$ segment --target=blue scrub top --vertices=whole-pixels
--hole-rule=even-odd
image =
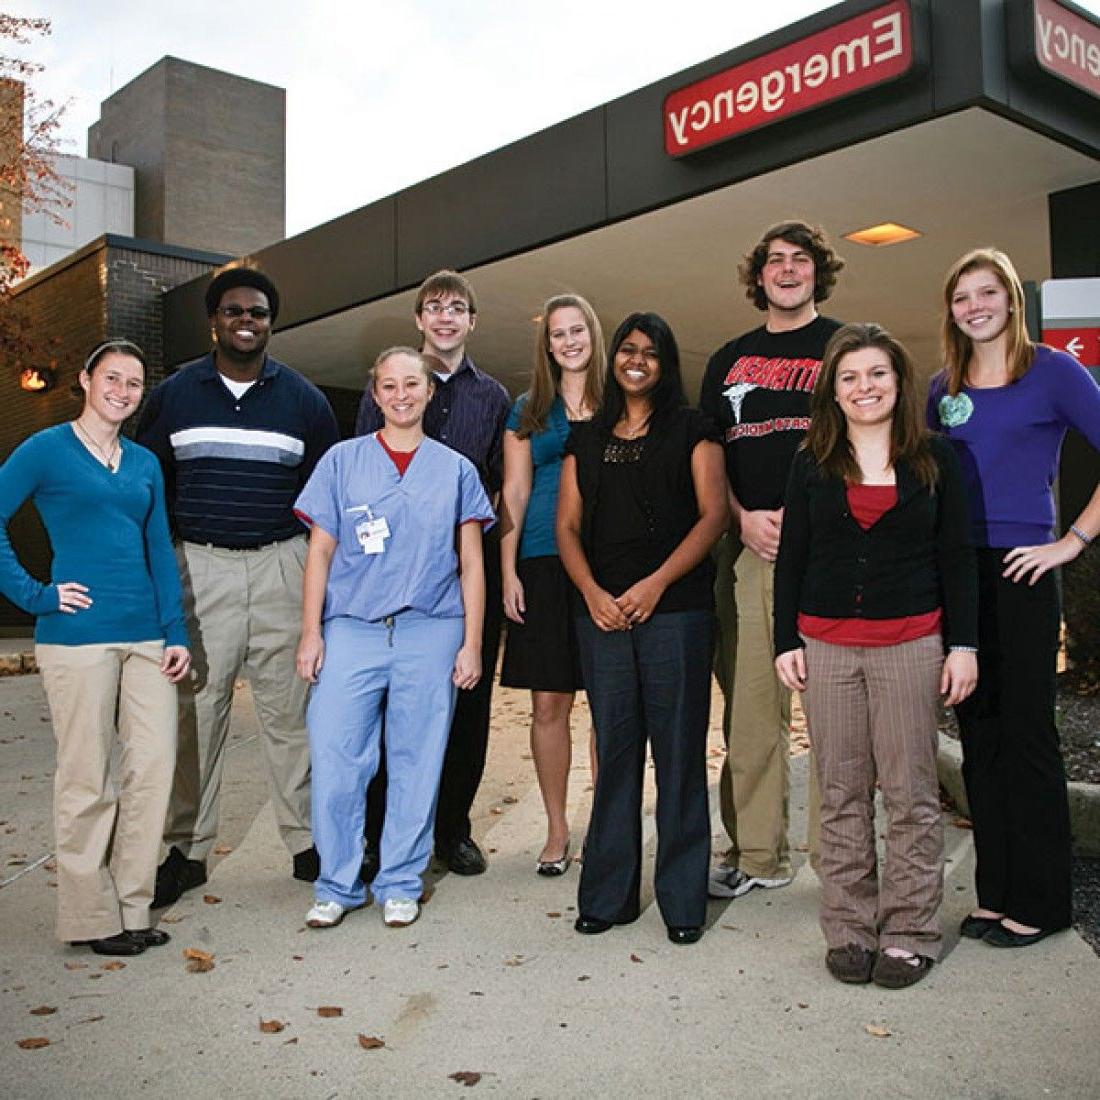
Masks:
[[[555,529],[561,469],[570,427],[564,404],[559,394],[551,406],[544,429],[529,436],[533,474],[531,491],[525,516],[519,551],[520,559],[541,556],[556,556],[558,552]],[[514,403],[506,424],[506,429],[515,432],[519,427],[522,409],[529,395],[524,394]]]
[[[428,437],[423,440],[402,477],[374,433],[334,445],[322,456],[293,509],[308,525],[317,525],[338,540],[328,579],[323,620],[345,615],[373,622],[410,608],[434,617],[461,617],[464,613],[458,570],[456,527],[471,520],[490,526],[496,519],[475,467],[463,456]],[[385,520],[388,532],[382,553],[364,553],[357,527],[370,520]]]

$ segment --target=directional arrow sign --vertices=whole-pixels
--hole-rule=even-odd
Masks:
[[[1050,280],[1042,284],[1042,340],[1049,345],[1066,351],[1087,367],[1100,367],[1100,278],[1082,279]]]

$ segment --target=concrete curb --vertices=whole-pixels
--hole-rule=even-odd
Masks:
[[[1092,858],[1100,858],[1100,785],[1081,782],[1068,782],[1067,786],[1074,851],[1076,855]],[[938,773],[940,783],[960,812],[965,815],[970,815],[962,775],[962,750],[958,741],[941,734],[938,755]]]

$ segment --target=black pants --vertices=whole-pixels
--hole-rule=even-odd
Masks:
[[[603,632],[585,615],[576,620],[583,672],[596,735],[598,770],[579,889],[578,909],[585,916],[622,923],[638,916],[642,849],[642,798],[647,741],[652,749],[657,790],[657,849],[654,888],[661,915],[668,926],[701,926],[705,919],[710,848],[710,827],[706,772],[706,740],[708,727],[714,621],[710,610],[662,613],[627,632]]]
[[[487,751],[492,695],[503,615],[498,526],[494,526],[484,536],[484,557],[486,577],[486,599],[483,631],[481,679],[472,691],[459,690],[443,766],[435,824],[435,849],[444,853],[471,834],[469,814],[483,775]],[[368,789],[365,832],[368,843],[378,847],[384,819],[387,781],[384,742],[378,770]]]
[[[963,773],[974,829],[978,905],[1020,922],[1047,930],[1065,928],[1071,923],[1071,840],[1065,772],[1055,720],[1055,678],[1060,612],[1055,576],[1047,572],[1034,587],[1002,578],[1004,549],[978,549],[979,589],[979,681],[975,693],[956,708],[964,752]]]

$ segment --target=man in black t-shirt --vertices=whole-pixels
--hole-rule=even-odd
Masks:
[[[791,462],[809,424],[810,402],[826,344],[841,324],[817,314],[817,303],[827,299],[843,266],[820,229],[795,220],[770,227],[738,269],[748,296],[767,317],[765,324],[725,344],[714,353],[705,370],[699,407],[716,421],[723,433],[734,530],[739,530],[742,548],[734,565],[734,608],[719,598],[719,678],[727,695],[725,734],[728,751],[722,778],[722,817],[732,845],[710,879],[711,897],[737,898],[754,889],[784,886],[792,880],[787,837],[790,694],[777,679],[773,663],[773,576],[782,523],[784,494]]]

